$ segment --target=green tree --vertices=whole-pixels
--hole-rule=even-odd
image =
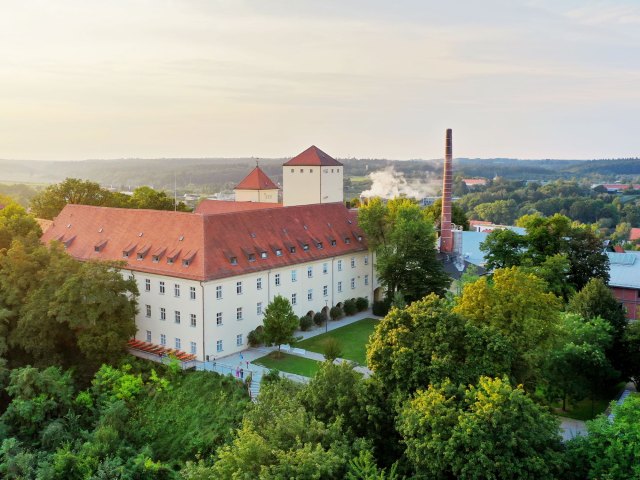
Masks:
[[[72,178],[67,178],[63,182],[49,186],[32,198],[31,203],[31,211],[37,218],[52,219],[68,204],[75,204],[99,206],[110,206],[112,201],[112,194],[108,190],[101,188],[98,183]]]
[[[625,366],[623,370],[634,383],[637,391],[640,391],[640,322],[634,322],[629,325],[626,330],[623,339],[623,348],[625,356]]]
[[[183,202],[175,203],[174,199],[167,196],[166,192],[154,190],[153,188],[146,186],[142,186],[135,189],[132,196],[130,198],[130,204],[131,208],[143,209],[168,210],[189,211],[188,207]]]
[[[517,214],[517,205],[514,199],[507,200],[498,200],[488,203],[483,203],[476,206],[473,210],[472,217],[491,222],[495,224],[508,225],[513,224]]]
[[[390,300],[397,291],[401,291],[409,301],[416,300],[432,292],[442,296],[451,281],[444,271],[441,264],[436,258],[435,243],[435,231],[432,224],[417,205],[406,199],[397,199],[390,201],[385,205],[378,199],[373,199],[367,204],[359,209],[359,224],[366,234],[371,246],[375,249],[377,274]]]
[[[455,202],[453,202],[451,214],[452,216],[452,223],[465,230],[469,230],[469,221],[463,209]],[[440,197],[432,204],[424,208],[424,211],[427,218],[431,220],[434,225],[439,226],[440,222],[442,206],[442,200]]]
[[[14,202],[6,205],[0,211],[0,250],[9,248],[13,240],[19,239],[19,240],[33,244],[37,243],[42,233],[40,228],[34,217],[28,214],[24,208]]]
[[[486,478],[501,479],[524,478],[549,479],[559,478],[563,465],[557,420],[530,399],[520,387],[512,388],[507,379],[481,377],[479,385],[470,387],[460,395],[450,384],[439,387],[430,386],[426,391],[420,391],[402,410],[398,423],[398,428],[407,446],[406,455],[421,478],[450,478],[469,479]]]
[[[295,339],[293,335],[298,325],[298,319],[294,312],[288,299],[277,294],[265,310],[263,322],[264,326],[264,340],[267,345],[278,345],[279,349],[282,344],[292,343]]]
[[[491,232],[480,246],[481,250],[485,252],[486,268],[490,270],[515,266],[519,266],[522,262],[523,258],[523,252],[526,242],[523,236],[509,229],[498,229]]]

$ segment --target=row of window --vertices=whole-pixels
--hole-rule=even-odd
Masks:
[[[174,348],[178,350],[182,350],[182,343],[181,338],[175,336],[174,341]],[[244,345],[244,340],[242,334],[238,334],[236,337],[236,346],[240,347]],[[191,341],[189,347],[190,345],[190,353],[195,355],[197,352],[197,346],[196,342]],[[167,336],[164,334],[160,334],[160,345],[167,347]],[[218,353],[223,351],[223,340],[217,340],[216,345],[216,350]],[[146,341],[152,344],[152,333],[149,329],[146,332]]]
[[[329,173],[329,169],[328,168],[324,168],[323,171],[325,173]],[[299,171],[300,173],[304,173],[304,169],[300,167]],[[340,173],[340,169],[336,167],[335,172],[336,173]],[[293,168],[290,169],[291,173],[295,173],[295,169]],[[313,169],[311,167],[309,170],[309,173],[313,173]],[[334,173],[334,168],[332,168],[330,169],[331,173]]]
[[[256,262],[256,254],[252,252],[245,252],[246,257],[249,262]],[[273,251],[278,258],[283,255],[283,249],[278,247],[272,247]],[[238,265],[238,256],[229,256],[228,258],[231,265]],[[262,259],[268,258],[269,253],[265,250],[260,250],[258,256]],[[325,247],[322,241],[313,240],[317,249],[321,250]],[[299,241],[303,251],[309,251],[310,247],[310,244]],[[295,254],[297,249],[296,245],[289,245],[287,248],[290,253]],[[346,235],[343,239],[345,244],[351,244],[351,238]],[[333,248],[337,245],[337,241],[334,239],[330,239],[330,244]],[[357,235],[357,239],[360,243],[363,239],[362,235]],[[368,257],[365,257],[365,264],[368,264]],[[355,266],[354,260],[352,257],[352,266]],[[255,238],[255,233],[251,233],[252,238]],[[306,225],[304,229],[307,229]]]
[[[173,292],[175,297],[181,297],[181,288],[180,284],[174,284],[173,288]],[[166,294],[166,281],[159,281],[159,294]],[[196,299],[196,288],[192,286],[189,289],[189,297],[192,301]],[[151,280],[147,278],[145,281],[145,291],[150,293],[151,289]]]
[[[180,311],[176,310],[174,312],[174,321],[176,324],[180,324],[182,319],[182,315]],[[166,321],[167,317],[167,313],[166,308],[160,306],[160,320]],[[190,314],[190,327],[196,327],[197,323],[197,318],[196,314]],[[152,315],[152,307],[148,303],[145,307],[145,316],[149,319]]]

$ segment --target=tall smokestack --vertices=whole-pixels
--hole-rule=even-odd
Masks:
[[[444,253],[453,253],[453,237],[451,225],[452,215],[452,129],[446,129],[445,153],[443,179],[442,202],[440,236],[440,251]]]

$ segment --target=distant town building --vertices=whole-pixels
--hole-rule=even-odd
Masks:
[[[487,185],[488,181],[486,178],[467,178],[469,179],[464,179],[462,180],[465,185],[469,188],[471,189],[476,188]]]
[[[609,193],[618,193],[627,190],[631,189],[636,190],[640,190],[640,184],[636,184],[630,185],[632,184],[614,183],[608,184],[594,184],[590,187],[593,189],[600,187],[604,188]]]

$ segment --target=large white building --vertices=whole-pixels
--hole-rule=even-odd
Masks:
[[[356,215],[345,207],[342,200],[342,165],[314,146],[284,165],[284,204],[248,201],[228,202],[204,201],[194,213],[123,209],[67,204],[43,236],[43,242],[61,241],[71,255],[81,260],[120,260],[126,263],[122,273],[135,278],[140,292],[136,340],[192,354],[199,360],[221,357],[247,348],[247,334],[262,323],[264,309],[277,294],[289,299],[297,315],[320,311],[351,298],[365,297],[373,301],[376,282],[372,257],[362,231],[357,226]],[[262,178],[263,172],[254,170],[250,175],[262,179],[262,185],[273,187]],[[310,187],[318,179],[323,185]],[[286,195],[289,188],[295,192],[293,196]]]

